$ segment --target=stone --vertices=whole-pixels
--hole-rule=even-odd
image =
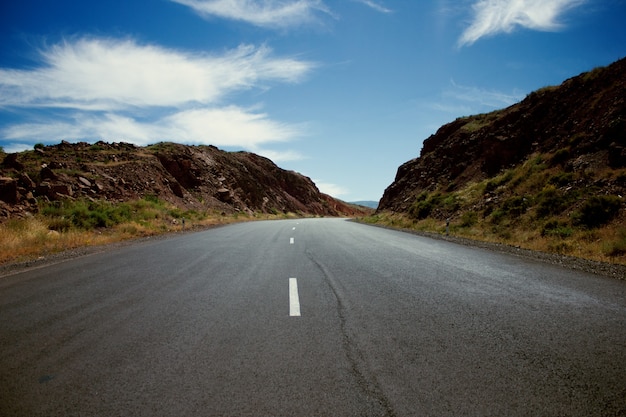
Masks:
[[[49,166],[46,166],[41,169],[40,174],[40,178],[43,180],[57,180],[58,178],[57,176],[52,170]]]
[[[88,188],[89,188],[93,185],[92,184],[87,178],[80,176],[78,176],[77,179],[79,183]]]
[[[19,180],[19,184],[23,187],[28,190],[34,190],[36,186],[35,182],[25,173],[21,173]]]
[[[17,182],[15,179],[6,177],[0,177],[0,200],[1,200],[9,204],[15,204],[19,202],[20,196],[18,191]]]
[[[15,169],[19,171],[21,171],[24,169],[24,165],[18,161],[17,162],[17,158],[18,154],[17,153],[7,154],[2,163],[3,167]]]

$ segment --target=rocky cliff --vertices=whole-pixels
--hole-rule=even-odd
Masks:
[[[0,220],[15,217],[20,217],[37,212],[39,203],[43,200],[75,199],[106,200],[112,202],[121,202],[149,197],[158,199],[187,210],[211,210],[224,212],[298,213],[306,215],[352,215],[360,213],[359,209],[321,193],[311,179],[298,173],[281,169],[268,159],[248,152],[226,152],[212,146],[188,146],[170,143],[161,143],[146,147],[137,147],[131,144],[98,142],[94,144],[64,142],[51,146],[38,146],[33,150],[16,154],[0,155]]]
[[[543,88],[530,94],[522,101],[505,109],[484,114],[461,118],[443,126],[433,135],[424,141],[420,156],[400,166],[394,181],[386,190],[379,204],[379,211],[408,212],[422,193],[435,191],[448,192],[459,190],[470,183],[483,181],[522,164],[532,156],[543,156],[551,167],[560,167],[562,172],[569,172],[571,180],[559,185],[565,188],[587,188],[597,195],[623,195],[626,191],[621,169],[626,166],[626,58],[607,67],[599,68],[567,80],[559,86]],[[483,196],[485,200],[495,197],[488,192]],[[449,209],[442,217],[452,214]]]

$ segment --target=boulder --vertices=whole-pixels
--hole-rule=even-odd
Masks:
[[[41,169],[40,174],[40,178],[43,180],[53,180],[53,181],[58,179],[57,175],[55,174],[49,166],[45,166]]]
[[[1,200],[9,204],[15,204],[20,201],[20,196],[18,190],[17,182],[15,179],[6,177],[0,177],[0,200]]]
[[[18,161],[17,160],[18,153],[13,153],[11,154],[7,154],[2,163],[3,166],[7,168],[11,168],[20,171],[24,169],[24,165]]]
[[[25,173],[21,173],[19,180],[19,185],[30,191],[35,189],[36,185],[34,181]]]

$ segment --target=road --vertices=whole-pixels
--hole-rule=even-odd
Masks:
[[[547,416],[626,416],[626,282],[573,271],[527,259],[337,219],[306,219],[243,223],[141,243],[0,277],[0,416]]]

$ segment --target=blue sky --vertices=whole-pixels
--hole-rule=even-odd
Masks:
[[[626,57],[626,0],[134,0],[10,0],[0,4],[0,144],[7,152],[33,148],[34,143],[121,141],[144,145],[166,140],[190,144],[212,144],[226,150],[248,150],[268,157],[283,168],[297,171],[312,178],[321,190],[347,201],[378,200],[395,175],[398,165],[418,156],[423,141],[442,125],[462,116],[491,111],[511,105],[538,88],[558,84],[568,78]]]

